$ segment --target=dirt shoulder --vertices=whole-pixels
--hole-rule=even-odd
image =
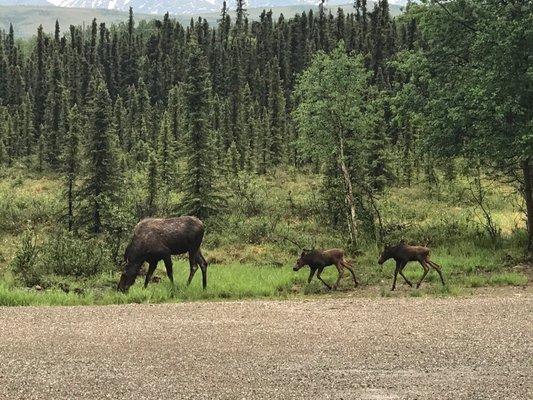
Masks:
[[[0,399],[128,399],[132,398],[147,399],[526,399],[532,394],[533,354],[533,296],[529,290],[509,289],[505,292],[458,298],[370,298],[344,297],[305,301],[257,301],[92,307],[0,308]]]

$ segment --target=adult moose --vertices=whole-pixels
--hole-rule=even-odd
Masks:
[[[412,287],[412,283],[407,279],[403,273],[403,270],[407,263],[413,261],[418,261],[424,269],[424,273],[415,287],[419,288],[423,280],[429,271],[431,266],[436,270],[440,277],[443,286],[445,284],[444,279],[442,274],[441,267],[429,259],[430,252],[429,248],[421,246],[411,246],[402,241],[397,246],[385,246],[384,250],[379,258],[378,263],[381,265],[388,260],[392,258],[396,261],[396,267],[391,291],[395,290],[398,272],[400,274],[408,285]]]
[[[335,265],[338,271],[338,277],[336,282],[333,286],[333,289],[337,289],[341,279],[344,274],[344,268],[348,269],[352,275],[355,286],[358,285],[352,266],[345,259],[343,250],[339,249],[330,249],[328,250],[303,250],[303,251],[292,270],[297,271],[307,264],[310,268],[310,274],[308,278],[308,283],[310,283],[316,271],[317,273],[317,278],[324,283],[324,284],[328,289],[332,289],[332,286],[327,283],[322,279],[321,274],[326,266]]]
[[[171,255],[188,253],[190,268],[190,273],[187,284],[190,284],[199,265],[202,272],[202,282],[204,290],[207,285],[207,263],[200,250],[204,234],[204,223],[196,217],[188,216],[174,218],[164,219],[149,218],[141,220],[135,227],[133,237],[125,252],[125,269],[118,284],[118,290],[127,291],[134,282],[143,263],[148,261],[149,267],[145,280],[144,287],[146,288],[160,260],[164,261],[168,278],[174,285]]]

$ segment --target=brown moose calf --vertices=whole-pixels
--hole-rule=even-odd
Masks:
[[[443,286],[445,284],[444,279],[442,274],[441,267],[429,259],[430,249],[422,246],[411,246],[402,241],[397,246],[386,246],[379,259],[378,262],[381,265],[389,259],[393,258],[396,262],[396,268],[394,274],[393,284],[391,290],[395,290],[396,282],[398,273],[400,274],[408,285],[412,287],[412,283],[407,279],[403,273],[403,269],[408,262],[417,261],[422,265],[424,272],[416,286],[418,289],[432,266],[436,270],[440,277]]]
[[[297,271],[306,265],[309,265],[310,269],[310,274],[307,282],[310,283],[316,271],[319,280],[321,280],[328,289],[332,289],[332,287],[321,278],[321,274],[325,267],[332,265],[335,265],[338,271],[338,277],[336,283],[333,285],[333,289],[337,289],[341,279],[344,274],[344,268],[348,269],[352,275],[355,286],[358,285],[352,266],[344,258],[344,252],[340,249],[331,249],[327,250],[303,250],[303,251],[292,270]]]

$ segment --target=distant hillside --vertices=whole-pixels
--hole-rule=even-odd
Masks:
[[[302,13],[311,9],[318,11],[318,6],[306,4],[298,5],[275,7],[272,8],[274,18],[278,18],[281,13],[286,17],[291,17],[298,13]],[[332,5],[328,8],[335,14],[338,8],[342,8],[347,13],[354,12],[353,2],[351,3],[336,5]],[[265,8],[252,8],[248,10],[249,19],[257,20],[262,12]],[[394,16],[399,15],[402,11],[402,6],[390,4],[390,13]],[[209,13],[201,15],[209,21],[215,21],[220,18],[219,13]],[[368,1],[369,9],[373,9],[374,1]],[[233,16],[234,13],[230,12]]]
[[[64,8],[49,6],[17,6],[0,6],[0,29],[7,30],[12,22],[16,37],[29,37],[35,34],[39,25],[43,26],[45,32],[54,32],[56,18],[59,22],[63,33],[67,30],[70,25],[88,25],[95,17],[100,22],[104,22],[108,24],[124,21],[127,19],[127,13],[117,11],[96,9]],[[153,19],[158,16],[140,14],[136,16],[136,20],[147,19]]]
[[[68,8],[49,6],[0,6],[0,29],[7,30],[12,22],[17,37],[29,37],[35,34],[38,26],[42,24],[45,32],[53,32],[56,19],[59,21],[62,31],[66,31],[70,25],[89,25],[94,17],[100,22],[108,24],[126,21],[128,16],[126,12],[101,9],[77,8]],[[272,8],[274,18],[278,18],[280,14],[290,18],[297,13],[301,13],[311,9],[318,10],[317,6],[303,4],[291,6],[277,7]],[[210,23],[214,23],[221,17],[217,11],[200,15]],[[135,13],[135,21],[161,18],[161,15]],[[248,10],[249,19],[258,19],[264,8],[253,8]],[[173,15],[172,17],[183,23],[188,23],[192,17],[197,19],[198,15]],[[352,4],[330,6],[334,14],[339,6],[347,12],[353,12]],[[391,15],[397,15],[401,12],[400,6],[390,5]]]
[[[223,6],[223,0],[0,0],[0,5],[20,5],[41,6],[45,5],[72,8],[86,8],[111,10],[128,12],[130,6],[135,13],[139,13],[161,15],[167,12],[173,15],[203,15],[209,13],[216,13],[220,11]],[[318,5],[319,0],[246,0],[247,9],[274,9],[280,7],[299,5]],[[327,0],[327,4],[331,6],[336,6],[340,4],[348,4],[347,0]],[[232,10],[236,9],[236,0],[226,0],[228,9]],[[407,0],[389,0],[389,4],[398,4],[405,5]]]

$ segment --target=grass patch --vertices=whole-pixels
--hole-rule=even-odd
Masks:
[[[143,280],[141,276],[125,295],[114,290],[119,274],[106,274],[81,282],[63,278],[49,279],[56,282],[55,286],[39,291],[32,288],[18,288],[8,273],[0,282],[0,306],[48,306],[99,305],[138,303],[155,303],[209,300],[230,300],[263,298],[276,299],[296,298],[303,296],[318,296],[331,293],[321,282],[315,279],[307,285],[307,271],[294,272],[288,267],[270,267],[241,264],[221,265],[212,265],[208,271],[208,289],[202,290],[200,271],[188,288],[185,283],[189,267],[183,262],[178,262],[175,268],[176,285],[174,289],[161,270],[155,274],[161,279],[160,283],[151,283],[147,289],[143,288]],[[491,286],[522,286],[528,283],[527,277],[519,273],[501,273],[487,276],[470,275],[443,286],[438,282],[431,283],[425,281],[420,289],[409,289],[407,296],[414,297],[432,296],[439,297],[457,296],[465,293],[464,289]],[[380,286],[379,296],[386,298],[396,296],[399,292],[391,292],[389,280]],[[340,290],[354,291],[352,280],[347,277],[341,282]],[[336,271],[331,269],[323,274],[323,278],[332,285],[336,278]],[[71,289],[67,294],[63,289],[66,285]]]
[[[512,272],[506,272],[487,276],[483,275],[476,275],[468,276],[462,279],[461,283],[466,287],[476,288],[480,287],[489,286],[524,286],[528,284],[528,279],[526,275],[520,273]]]

